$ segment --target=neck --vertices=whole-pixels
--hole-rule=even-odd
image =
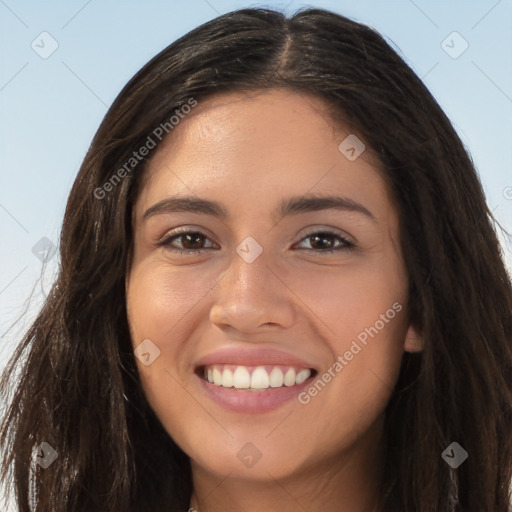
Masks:
[[[259,512],[263,509],[267,512],[295,512],[302,510],[315,512],[379,512],[380,485],[382,474],[382,424],[379,420],[359,439],[350,448],[327,459],[323,459],[291,475],[279,478],[272,477],[272,471],[267,472],[268,478],[256,480],[237,477],[235,471],[224,476],[215,475],[203,468],[192,465],[194,490],[190,507],[200,512]]]

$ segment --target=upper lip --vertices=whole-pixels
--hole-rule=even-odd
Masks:
[[[311,364],[297,357],[283,351],[272,349],[264,349],[260,348],[256,349],[240,348],[224,348],[199,359],[196,364],[196,368],[213,365],[230,364],[246,366],[252,366],[275,365],[288,366],[301,369],[315,369]]]

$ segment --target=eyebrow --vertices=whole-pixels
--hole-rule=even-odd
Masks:
[[[279,220],[286,216],[331,209],[361,213],[377,224],[376,217],[363,205],[349,198],[338,196],[320,196],[310,195],[308,196],[297,196],[281,201],[278,206],[272,213],[272,217]],[[143,220],[158,214],[177,212],[190,212],[208,215],[224,220],[229,217],[228,211],[221,203],[194,196],[177,196],[164,199],[158,202],[146,210],[143,216]]]

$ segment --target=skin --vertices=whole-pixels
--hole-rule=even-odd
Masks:
[[[190,505],[202,512],[233,511],[378,511],[377,493],[382,461],[382,417],[398,375],[403,352],[421,350],[421,344],[407,316],[408,283],[401,253],[398,216],[376,160],[368,150],[351,162],[337,148],[351,130],[333,124],[321,99],[281,89],[247,94],[221,94],[201,102],[179,124],[152,157],[133,214],[134,246],[126,281],[128,317],[134,347],[149,337],[161,353],[148,367],[137,360],[144,392],[166,430],[191,458],[195,491]],[[322,375],[365,329],[373,325],[397,302],[403,307],[322,390],[305,405],[294,399],[273,411],[250,415],[227,410],[204,395],[194,372],[197,359],[225,347],[276,348],[306,360]],[[281,200],[306,194],[343,196],[363,205],[375,218],[356,211],[332,209],[294,214],[277,220],[271,213]],[[164,212],[143,218],[145,210],[162,200],[175,195],[193,195],[222,203],[229,215],[225,220],[194,212]],[[180,227],[205,234],[199,241],[202,252],[182,254],[157,244]],[[234,249],[249,235],[263,247],[262,255],[249,264]],[[236,455],[249,441],[262,453],[261,459],[248,469]],[[320,250],[343,246],[337,234],[356,244],[354,249],[322,254]],[[327,230],[335,233],[318,245],[309,234]],[[182,237],[171,242],[175,248],[195,248]]]

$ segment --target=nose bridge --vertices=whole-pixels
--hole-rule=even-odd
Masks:
[[[256,246],[253,240],[245,239],[237,248],[230,261],[230,266],[225,276],[220,282],[210,313],[210,320],[214,323],[228,325],[240,330],[249,331],[267,323],[289,326],[293,319],[293,305],[285,287],[270,267],[269,255],[264,251]]]
[[[247,253],[243,253],[244,246],[241,244],[237,249],[237,253],[233,255],[226,281],[221,285],[222,293],[224,300],[237,300],[240,307],[256,307],[258,303],[268,302],[271,288],[274,288],[270,282],[275,277],[268,265],[268,256],[262,252],[255,257],[251,247]]]
[[[228,283],[224,291],[229,293],[233,291],[253,299],[257,298],[261,293],[265,293],[265,289],[262,285],[275,277],[269,265],[272,265],[270,248],[263,249],[262,241],[263,235],[259,232],[255,236],[260,240],[261,244],[252,236],[246,236],[238,243],[230,257],[230,266],[227,278]]]

